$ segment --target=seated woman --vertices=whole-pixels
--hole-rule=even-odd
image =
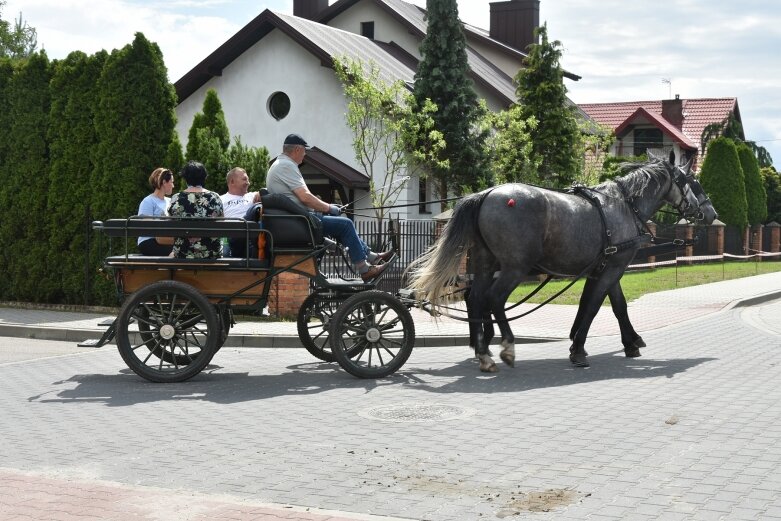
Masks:
[[[174,185],[174,176],[170,170],[163,168],[156,168],[149,177],[149,184],[154,191],[141,201],[138,211],[138,215],[151,216],[155,217],[168,215],[167,209],[170,203],[170,198]],[[143,255],[154,256],[167,256],[171,254],[173,243],[173,237],[138,237],[138,249]]]
[[[189,160],[180,173],[187,184],[187,189],[174,195],[169,206],[169,215],[177,217],[220,217],[224,216],[223,206],[219,195],[203,188],[207,176],[207,172],[203,164]],[[173,250],[171,256],[181,258],[221,258],[222,250],[220,237],[176,237],[174,241]]]

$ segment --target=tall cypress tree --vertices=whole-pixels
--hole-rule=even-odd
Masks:
[[[4,276],[9,279],[7,298],[37,302],[46,301],[51,291],[46,264],[48,235],[45,223],[49,175],[48,150],[46,136],[50,103],[49,84],[51,73],[50,61],[42,50],[20,63],[7,88],[9,132],[3,170],[4,174],[3,218],[0,222],[0,244],[6,255],[7,270]]]
[[[422,58],[415,76],[414,95],[418,106],[422,107],[427,98],[437,105],[437,111],[432,115],[435,121],[435,128],[443,134],[446,145],[441,158],[449,160],[449,169],[431,165],[431,173],[437,181],[439,196],[446,197],[449,189],[460,195],[464,189],[473,191],[491,184],[490,163],[486,149],[487,131],[481,123],[487,111],[479,102],[470,75],[466,52],[466,42],[458,15],[457,0],[426,0],[428,28],[419,48]]]
[[[101,220],[113,217],[124,217],[136,214],[140,200],[149,192],[148,176],[157,166],[162,166],[172,139],[175,121],[176,94],[168,80],[162,54],[157,44],[151,42],[138,32],[131,44],[113,52],[107,59],[98,82],[98,94],[94,120],[98,144],[95,148],[92,199],[92,218]],[[96,290],[103,302],[109,301],[112,292],[104,280]],[[100,253],[94,250],[93,259],[97,259]]]
[[[50,149],[50,188],[48,192],[48,210],[46,214],[49,242],[48,264],[51,277],[58,282],[52,296],[54,302],[87,303],[87,284],[92,275],[87,263],[90,219],[91,175],[94,170],[91,154],[97,143],[93,121],[97,94],[97,82],[108,54],[103,50],[91,57],[79,51],[70,54],[65,60],[55,63],[51,86],[52,97],[48,138]]]
[[[560,59],[562,54],[560,41],[548,41],[547,26],[543,25],[534,31],[540,43],[530,45],[527,57],[524,61],[524,66],[515,77],[518,87],[516,92],[521,108],[521,118],[526,119],[533,116],[538,122],[538,126],[530,131],[533,144],[532,159],[540,162],[539,176],[544,185],[555,187],[562,187],[570,185],[576,177],[580,166],[578,146],[580,139],[574,106],[566,98],[567,89],[563,82],[563,71],[560,64]]]
[[[727,224],[744,228],[747,224],[747,204],[744,175],[735,143],[729,138],[719,137],[710,142],[699,176],[702,187],[709,195],[721,221]]]
[[[0,208],[10,208],[12,194],[8,188],[7,157],[11,129],[10,108],[10,84],[13,77],[14,69],[10,60],[6,58],[0,58]],[[5,242],[2,222],[0,222],[0,275],[8,272],[8,253],[7,249],[8,243]],[[11,283],[10,277],[3,275],[0,278],[0,299],[9,299]]]
[[[225,175],[228,171],[226,156],[230,143],[230,137],[219,97],[215,89],[208,89],[203,103],[202,112],[196,113],[191,127],[188,133],[188,141],[186,151],[186,160],[196,160],[204,164],[209,174],[208,184],[210,189],[221,193],[227,190]]]
[[[741,143],[736,146],[744,177],[747,205],[747,219],[749,225],[761,224],[767,217],[768,212],[767,203],[767,195],[762,178],[760,173],[758,160],[751,147],[745,143]]]

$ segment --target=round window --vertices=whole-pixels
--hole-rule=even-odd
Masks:
[[[277,92],[272,94],[268,102],[268,110],[272,117],[278,120],[285,118],[288,114],[290,110],[290,98],[283,92]]]

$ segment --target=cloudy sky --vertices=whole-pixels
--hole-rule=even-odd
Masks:
[[[540,19],[548,24],[549,38],[562,42],[564,68],[583,77],[579,82],[567,82],[570,98],[577,103],[663,99],[678,94],[683,98],[737,97],[747,137],[768,149],[778,168],[781,163],[781,29],[781,2],[762,0],[658,0],[654,1],[600,0],[540,0]],[[6,21],[22,13],[25,20],[38,31],[39,46],[45,48],[50,58],[63,58],[74,49],[89,53],[123,47],[138,30],[160,45],[173,82],[266,8],[282,13],[292,14],[292,0],[229,1],[225,0],[7,0],[2,15]],[[489,0],[459,0],[460,17],[467,22],[487,29],[489,16]],[[425,6],[425,0],[412,0],[417,5]]]

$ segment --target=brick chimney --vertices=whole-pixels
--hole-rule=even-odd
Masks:
[[[490,37],[525,53],[526,47],[533,43],[537,43],[533,30],[539,26],[539,0],[508,0],[510,1],[490,2],[490,24],[489,31]]]
[[[329,0],[294,0],[293,5],[293,15],[311,20],[316,20],[317,17],[323,10],[327,8],[329,4]]]
[[[682,101],[677,93],[674,99],[662,100],[662,117],[678,129],[682,128],[683,121],[684,117],[683,116]]]

